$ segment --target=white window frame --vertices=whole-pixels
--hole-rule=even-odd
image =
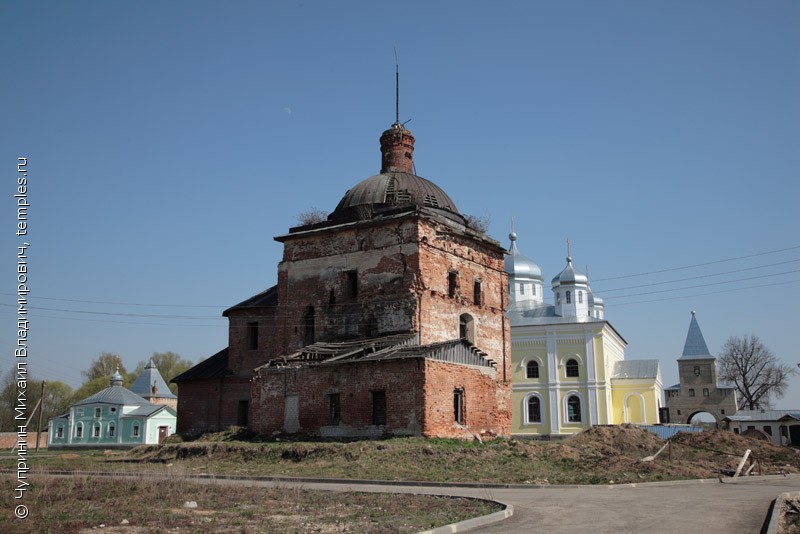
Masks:
[[[77,422],[75,428],[75,438],[82,439],[83,439],[83,422]]]
[[[583,425],[585,421],[587,404],[582,394],[576,390],[571,390],[564,394],[562,399],[563,419],[563,423],[566,425],[574,425],[578,424]],[[576,396],[580,403],[580,421],[569,421],[568,399],[573,396]]]
[[[92,436],[90,436],[94,439],[98,439],[102,438],[102,426],[100,422],[95,422],[92,427]]]
[[[114,422],[109,422],[107,426],[107,436],[111,438],[115,438],[116,436],[116,426]]]
[[[95,407],[94,410],[94,418],[99,419],[102,417],[102,407]]]
[[[543,396],[537,392],[531,392],[524,397],[522,409],[523,417],[523,425],[541,425],[544,421],[545,406]],[[529,400],[534,397],[538,398],[540,407],[540,421],[530,421],[529,404]]]

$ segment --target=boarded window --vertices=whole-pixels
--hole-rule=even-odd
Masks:
[[[385,391],[381,390],[381,391],[371,391],[372,403],[372,425],[386,425],[386,396]]]

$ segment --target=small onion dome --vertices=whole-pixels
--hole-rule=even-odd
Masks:
[[[575,270],[572,264],[572,259],[569,255],[567,258],[567,264],[560,274],[552,279],[552,287],[555,288],[561,285],[588,285],[588,280],[587,276]]]
[[[543,277],[541,269],[536,263],[525,257],[520,253],[516,245],[517,235],[513,230],[509,235],[511,242],[508,255],[504,261],[504,270],[510,277],[534,279],[539,281],[543,281]]]
[[[121,386],[123,383],[123,378],[119,371],[119,368],[117,368],[114,373],[111,377],[110,382],[110,386]]]
[[[588,302],[590,307],[604,307],[604,302],[602,298],[594,294],[591,289],[587,292],[589,293]]]

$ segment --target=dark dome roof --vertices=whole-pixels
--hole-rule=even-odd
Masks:
[[[328,218],[332,220],[346,218],[358,213],[359,209],[410,206],[421,206],[441,209],[455,214],[459,214],[458,210],[453,201],[443,190],[430,181],[410,173],[402,172],[386,172],[366,179],[356,185],[346,192],[334,211]]]

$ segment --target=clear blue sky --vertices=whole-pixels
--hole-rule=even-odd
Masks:
[[[569,237],[576,266],[589,265],[594,290],[606,300],[607,318],[628,342],[627,358],[660,358],[665,386],[677,383],[677,366],[693,308],[712,352],[717,353],[727,336],[755,333],[786,362],[800,362],[796,327],[800,284],[800,184],[800,3],[795,1],[723,1],[693,2],[592,1],[552,2],[4,2],[0,5],[0,52],[4,69],[0,162],[5,184],[0,236],[3,367],[13,363],[16,246],[14,193],[17,156],[30,158],[31,371],[38,377],[80,385],[80,372],[103,351],[120,353],[128,369],[154,352],[173,350],[197,362],[228,344],[224,309],[274,284],[282,246],[271,239],[297,224],[296,215],[314,206],[329,213],[349,187],[380,170],[378,136],[394,119],[394,46],[398,52],[401,74],[401,118],[417,138],[416,170],[448,192],[462,212],[491,218],[490,234],[507,247],[511,216],[515,218],[521,252],[540,264],[548,280],[562,269]],[[800,408],[800,377],[777,407]],[[707,266],[632,276],[711,262]]]

